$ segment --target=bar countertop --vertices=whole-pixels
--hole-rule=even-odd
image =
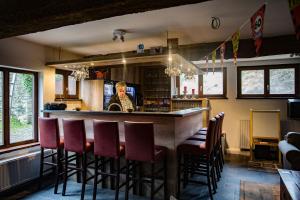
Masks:
[[[80,111],[70,110],[44,110],[41,112],[47,113],[51,113],[60,114],[58,113],[64,114],[81,115],[129,115],[148,116],[153,116],[172,117],[184,117],[189,116],[200,113],[209,109],[205,107],[199,107],[197,108],[193,108],[175,111],[169,112],[138,112],[140,111],[135,112],[127,113],[129,112],[113,111],[94,111],[84,110]]]

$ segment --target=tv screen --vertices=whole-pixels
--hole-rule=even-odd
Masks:
[[[294,119],[300,119],[300,99],[288,99],[287,108],[288,117]]]

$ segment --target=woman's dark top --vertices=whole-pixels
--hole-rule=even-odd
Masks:
[[[116,94],[112,96],[109,102],[108,107],[113,103],[117,103],[118,104],[122,107],[122,105],[118,95]],[[136,110],[136,106],[132,96],[130,94],[126,93],[127,96],[130,100],[134,109],[135,110]],[[114,105],[110,107],[110,111],[120,111],[120,108],[118,106],[114,106]]]

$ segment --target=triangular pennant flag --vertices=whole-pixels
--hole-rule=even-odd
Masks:
[[[251,22],[252,36],[255,42],[254,41],[256,52],[257,57],[259,55],[262,43],[263,32],[264,18],[265,9],[266,5],[264,4],[251,18]]]
[[[232,36],[233,53],[234,64],[236,65],[237,63],[237,57],[239,45],[240,31],[240,30],[236,31]]]
[[[223,69],[224,65],[224,61],[225,51],[226,47],[225,42],[221,44],[220,49],[220,58],[221,66]]]
[[[216,58],[216,51],[215,49],[212,53],[212,59],[213,71],[213,75],[214,73],[215,66]]]
[[[204,57],[206,58],[206,74],[208,74],[208,56]]]
[[[300,40],[300,0],[288,0],[289,4],[290,11],[294,25],[295,30],[297,39]]]

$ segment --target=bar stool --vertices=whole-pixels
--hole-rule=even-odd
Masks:
[[[223,165],[225,164],[223,155],[223,151],[222,138],[223,131],[222,126],[223,128],[223,122],[225,117],[225,113],[223,112],[222,111],[220,116],[221,116],[220,130],[219,143],[220,160],[221,165],[222,163],[221,170],[223,169]]]
[[[41,183],[43,176],[44,173],[50,170],[56,169],[55,170],[55,174],[56,178],[54,190],[54,193],[57,194],[57,193],[59,178],[62,174],[59,173],[62,171],[62,161],[63,157],[62,152],[64,145],[64,140],[60,138],[59,133],[58,122],[57,118],[41,118],[41,116],[38,120],[39,129],[40,137],[40,144],[41,148],[40,157],[40,173],[39,188],[41,187]],[[45,156],[43,151],[46,149],[51,149],[52,153]],[[52,157],[52,162],[45,162],[44,159],[51,157]],[[44,171],[44,165],[45,165],[52,166]],[[54,163],[54,159],[56,155],[56,160]],[[57,150],[54,153],[53,150]]]
[[[222,132],[223,123],[225,115],[225,113],[224,112],[220,112],[218,115],[220,116],[220,121],[217,139],[216,149],[218,158],[218,162],[220,167],[221,172],[223,169],[223,165],[225,164],[223,154],[222,137],[222,135],[223,131]],[[203,129],[202,129],[196,133],[193,137],[203,141],[205,140],[207,131]]]
[[[82,182],[81,199],[83,200],[85,192],[85,186],[87,181],[94,177],[87,178],[87,167],[94,162],[87,163],[87,153],[93,151],[93,146],[94,144],[92,139],[86,139],[86,134],[85,129],[84,120],[69,120],[63,119],[62,122],[63,122],[64,138],[65,146],[64,144],[65,156],[64,181],[62,195],[65,196],[67,183],[67,178],[73,175],[78,172],[81,172],[82,178]],[[81,156],[81,167],[76,165],[75,167],[73,163],[69,163],[74,160],[75,160],[77,155]],[[69,157],[69,152],[77,153]],[[68,173],[73,171],[73,173],[69,174]]]
[[[125,144],[120,144],[119,139],[119,135],[118,122],[111,122],[105,121],[95,120],[93,121],[94,135],[94,145],[95,167],[94,185],[93,192],[93,199],[96,199],[97,188],[97,184],[105,180],[107,176],[111,176],[111,184],[115,178],[116,183],[114,188],[116,189],[115,196],[115,200],[118,199],[120,184],[119,185],[120,179],[120,174],[121,170],[120,165],[120,157],[125,154]],[[105,166],[107,162],[111,162],[110,163],[110,173],[105,172]],[[97,180],[99,175],[101,175],[101,180]],[[115,172],[114,165],[116,161],[116,170]],[[104,158],[109,158],[106,162]],[[99,157],[101,162],[99,164]],[[101,171],[99,173],[99,167]]]
[[[130,188],[135,187],[136,180],[139,184],[139,193],[141,196],[142,190],[142,182],[147,180],[141,179],[141,172],[138,178],[134,177],[135,173],[130,177],[130,173],[134,172],[134,169],[142,163],[151,163],[151,182],[150,180],[151,188],[151,200],[153,200],[156,193],[164,186],[164,199],[167,199],[167,148],[162,146],[156,146],[154,143],[154,127],[153,123],[141,122],[124,122],[125,128],[125,145],[126,147],[125,151],[126,163],[126,186],[125,199],[128,200],[128,197]],[[163,177],[163,182],[160,186],[155,189],[155,181],[157,174],[163,171],[164,176]],[[163,167],[155,172],[155,166],[159,161],[163,161]],[[131,180],[134,184],[129,185]]]
[[[206,141],[186,140],[177,147],[177,153],[178,163],[177,172],[178,182],[177,195],[178,199],[180,198],[181,180],[181,175],[182,173],[181,166],[183,166],[183,171],[184,175],[183,180],[185,186],[189,182],[193,182],[203,184],[202,182],[194,181],[188,179],[188,173],[192,173],[200,175],[205,175],[207,178],[207,183],[209,191],[210,198],[213,199],[211,185],[215,188],[215,179],[213,171],[214,170],[213,151],[214,134],[216,126],[216,119],[214,118],[209,121]],[[184,161],[182,164],[182,156]]]
[[[221,135],[220,134],[220,129],[222,117],[219,114],[215,116],[216,121],[216,125],[214,133],[213,149],[213,153],[214,157],[213,159],[214,163],[215,171],[217,175],[217,180],[219,181],[221,177],[221,169],[222,163],[220,163],[219,139]],[[207,135],[206,134],[204,135],[196,134],[188,138],[188,140],[207,141],[206,140]],[[217,188],[217,186],[215,183],[215,187]],[[205,132],[207,133],[207,131]]]

